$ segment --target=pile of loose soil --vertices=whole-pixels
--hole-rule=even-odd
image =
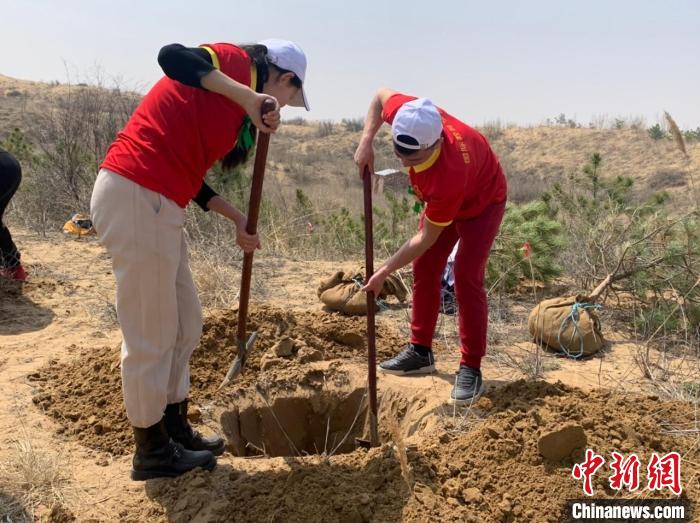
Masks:
[[[264,382],[271,391],[294,390],[299,387],[318,390],[328,383],[343,384],[345,375],[332,360],[362,360],[366,359],[365,319],[321,312],[295,313],[269,306],[252,308],[247,329],[258,333],[257,341],[248,359],[245,373],[226,389],[214,394],[236,354],[235,343],[237,315],[234,311],[215,312],[206,318],[202,338],[191,362],[192,402],[196,405],[219,403],[230,405],[240,395],[251,391],[256,383]],[[39,387],[32,401],[60,424],[59,433],[75,438],[88,447],[118,456],[132,451],[131,431],[125,415],[121,391],[119,360],[119,347],[104,347],[100,349],[80,350],[76,358],[66,362],[53,361],[29,377]],[[406,340],[394,331],[382,327],[377,334],[378,357],[393,355]]]
[[[597,497],[651,497],[646,486],[646,466],[652,453],[679,452],[683,458],[681,474],[685,496],[692,502],[700,500],[700,450],[694,416],[691,404],[601,391],[586,392],[557,383],[519,381],[490,389],[469,411],[453,411],[427,393],[410,396],[411,380],[399,383],[403,396],[383,402],[398,423],[394,444],[387,430],[388,418],[379,417],[385,446],[369,450],[353,450],[341,455],[243,459],[224,456],[214,473],[194,472],[172,481],[150,481],[146,490],[155,503],[129,509],[124,519],[184,521],[258,520],[323,521],[560,521],[566,499],[583,497],[582,484],[571,477],[572,464],[580,462],[587,447],[611,461],[612,450],[640,456],[642,488],[635,493],[617,493],[609,489],[610,470],[607,464],[593,479]],[[205,410],[235,412],[232,408],[241,404],[237,426],[241,437],[253,442],[256,431],[274,432],[275,424],[265,420],[267,405],[251,405],[247,416],[242,402],[256,397],[256,385],[265,384],[276,414],[301,412],[297,419],[283,420],[285,425],[314,426],[314,434],[290,434],[297,447],[316,448],[323,433],[341,432],[349,420],[342,415],[334,428],[334,417],[347,395],[327,395],[333,387],[355,394],[350,411],[359,405],[357,376],[347,374],[348,364],[364,365],[363,319],[313,312],[296,314],[272,307],[258,307],[251,312],[250,328],[260,334],[246,373],[226,394],[213,394],[234,355],[236,318],[235,312],[220,312],[207,318],[201,344],[192,361],[193,401]],[[29,377],[40,386],[34,402],[60,423],[60,431],[92,448],[118,455],[131,451],[131,437],[122,406],[117,346],[83,352],[71,363],[54,362]],[[377,345],[381,355],[393,354],[403,343],[402,337],[383,328]],[[309,402],[300,400],[299,392],[306,392]],[[663,490],[652,497],[669,496]]]
[[[261,379],[261,370],[266,380],[274,383],[276,388],[296,388],[301,377],[311,386],[319,386],[320,375],[309,364],[317,361],[366,359],[366,318],[350,317],[337,313],[328,313],[319,311],[293,312],[262,304],[250,312],[247,328],[248,332],[256,331],[258,335],[253,351],[249,354],[246,366],[247,371],[226,392],[234,396]],[[192,359],[192,387],[200,392],[205,400],[213,399],[216,390],[237,353],[236,346],[237,311],[219,311],[210,316],[205,325],[200,345]],[[407,340],[394,330],[383,327],[378,329],[376,340],[378,359],[395,355]]]
[[[606,459],[606,464],[594,477],[595,497],[669,497],[669,490],[652,494],[646,491],[646,466],[653,452],[664,453],[676,451],[683,455],[682,477],[685,496],[694,501],[700,499],[700,485],[696,479],[700,469],[700,450],[697,445],[697,435],[679,436],[668,433],[675,427],[686,427],[694,417],[692,406],[685,403],[661,401],[655,397],[639,397],[616,395],[606,391],[586,392],[557,383],[519,381],[493,391],[481,398],[475,409],[482,419],[465,433],[454,429],[434,434],[419,447],[422,458],[415,477],[431,487],[438,499],[434,509],[417,503],[406,514],[412,520],[434,517],[467,521],[561,521],[565,500],[583,497],[582,483],[573,479],[571,473],[573,464],[583,461],[585,449],[590,448]],[[607,483],[612,472],[609,466],[612,450],[625,454],[636,453],[641,462],[640,490],[635,493],[613,491]]]
[[[562,512],[567,499],[583,497],[581,484],[571,477],[571,465],[581,459],[584,448],[592,448],[609,461],[613,450],[637,454],[642,461],[642,486],[646,483],[645,467],[652,452],[678,451],[683,457],[682,479],[685,497],[694,502],[700,499],[700,455],[696,435],[676,436],[666,430],[687,423],[694,415],[689,404],[661,401],[653,397],[627,397],[603,391],[588,393],[559,384],[520,381],[492,390],[479,400],[469,417],[445,418],[440,428],[428,434],[418,434],[406,441],[324,459],[320,457],[248,460],[237,462],[240,469],[224,463],[211,474],[196,471],[173,481],[151,482],[147,492],[160,508],[143,507],[143,513],[129,513],[135,519],[147,514],[172,521],[425,521],[511,522],[516,521],[558,522],[564,518]],[[646,491],[615,493],[608,488],[610,469],[606,466],[593,479],[597,497],[668,497],[667,490],[651,495]],[[408,467],[402,467],[402,454]]]

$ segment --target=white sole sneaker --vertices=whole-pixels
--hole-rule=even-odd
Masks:
[[[430,374],[434,373],[436,369],[434,364],[409,371],[395,370],[385,369],[378,365],[378,370],[386,374],[397,375],[411,375],[426,374]]]
[[[483,393],[485,391],[485,387],[482,382],[482,384],[480,388],[475,395],[470,398],[462,400],[455,399],[450,396],[448,404],[459,406],[464,406],[472,404],[476,402]]]

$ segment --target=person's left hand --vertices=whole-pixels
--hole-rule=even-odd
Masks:
[[[236,226],[236,242],[244,252],[249,253],[261,248],[261,244],[259,238],[257,234],[252,235],[247,233],[245,229],[245,221],[243,224]]]
[[[278,105],[275,110],[269,112],[262,115],[262,119],[265,124],[270,128],[274,130],[277,130],[280,124],[281,120],[281,115],[279,105]]]
[[[372,276],[366,284],[361,290],[365,292],[374,292],[375,299],[378,296],[382,289],[385,281],[388,275],[383,269],[380,269]]]

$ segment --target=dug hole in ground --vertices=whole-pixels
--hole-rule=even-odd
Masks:
[[[336,269],[330,262],[306,263],[259,259],[248,327],[259,334],[245,374],[221,392],[216,392],[234,355],[237,316],[234,310],[208,310],[203,335],[192,361],[191,417],[197,427],[226,434],[228,450],[212,473],[196,471],[175,479],[133,483],[128,478],[133,442],[122,404],[119,370],[119,333],[110,303],[114,287],[107,256],[96,241],[80,241],[78,258],[75,243],[54,236],[45,241],[19,232],[32,278],[24,287],[3,288],[0,300],[0,389],[0,457],[3,469],[0,498],[12,520],[196,521],[560,521],[566,500],[583,497],[582,484],[571,477],[572,465],[583,460],[586,447],[609,459],[612,452],[636,453],[645,465],[654,453],[681,453],[683,496],[694,502],[700,494],[698,432],[690,429],[696,417],[691,403],[664,400],[650,391],[633,358],[638,348],[623,333],[605,330],[613,343],[605,353],[581,363],[544,354],[544,380],[531,380],[510,361],[534,353],[535,345],[525,342],[527,314],[533,303],[514,303],[507,325],[495,326],[490,352],[484,366],[486,393],[469,408],[454,408],[447,403],[459,356],[453,341],[453,319],[442,317],[436,347],[438,372],[434,376],[408,377],[378,375],[380,448],[356,448],[355,437],[367,437],[365,319],[325,312],[316,299],[315,281]],[[397,353],[407,341],[407,310],[396,305],[378,316],[378,360]],[[594,477],[595,497],[672,497],[669,492],[616,492],[608,485],[608,470]],[[27,495],[17,485],[35,482]]]

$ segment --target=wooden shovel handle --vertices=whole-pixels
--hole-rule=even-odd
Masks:
[[[251,235],[256,234],[262,195],[265,168],[270,136],[266,133],[258,133],[258,141],[256,149],[246,227],[246,232]],[[244,254],[240,288],[237,333],[237,339],[240,343],[246,341],[247,319],[254,252]],[[261,111],[263,115],[275,109],[276,103],[271,98],[262,103]]]
[[[366,298],[367,308],[367,337],[368,359],[368,378],[370,421],[370,439],[373,446],[378,446],[377,407],[376,363],[375,303],[375,292],[367,292]],[[373,240],[373,216],[372,193],[372,175],[368,167],[365,167],[363,174],[364,211],[365,233],[365,266],[366,276],[365,283],[367,283],[374,273]]]

